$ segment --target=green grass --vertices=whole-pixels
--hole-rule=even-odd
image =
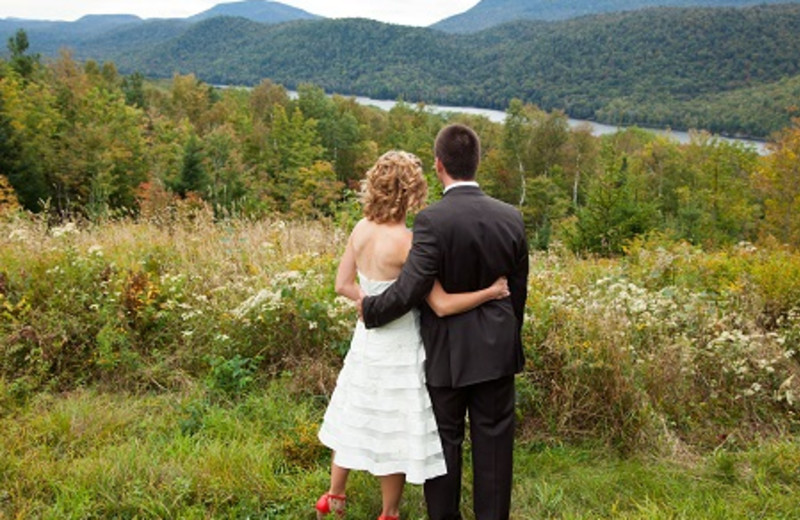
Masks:
[[[692,518],[722,519],[747,518],[796,518],[796,495],[800,482],[797,466],[800,446],[789,442],[766,445],[749,451],[733,453],[722,451],[688,462],[665,458],[636,457],[620,459],[602,450],[550,447],[527,450],[523,445],[518,449],[516,461],[520,475],[515,502],[519,518]]]
[[[312,503],[327,486],[329,452],[316,441],[316,430],[326,405],[322,399],[295,395],[283,377],[234,400],[219,399],[199,388],[155,395],[129,395],[80,390],[65,394],[39,394],[22,403],[4,402],[0,430],[0,518],[260,518],[313,519]],[[800,485],[800,442],[795,440],[770,441],[743,451],[720,449],[705,455],[675,454],[621,456],[603,447],[555,445],[522,441],[517,442],[513,516],[517,519],[544,518],[708,519],[797,518],[796,506]],[[356,471],[348,489],[350,518],[371,519],[380,511],[380,493],[377,479]],[[421,487],[407,486],[402,508],[403,518],[412,520],[425,518]],[[469,483],[465,482],[465,518],[471,519]]]

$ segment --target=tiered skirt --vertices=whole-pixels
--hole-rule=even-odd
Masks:
[[[319,433],[319,440],[334,451],[334,461],[339,467],[367,471],[377,476],[404,473],[408,482],[420,484],[426,480],[443,474],[447,471],[430,399],[425,385],[424,368],[425,355],[419,334],[416,315],[412,312],[383,327],[367,330],[359,320]]]

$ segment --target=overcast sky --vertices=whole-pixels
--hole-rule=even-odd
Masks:
[[[76,0],[72,1],[58,0],[0,0],[0,18],[14,17],[21,18],[73,21],[87,14],[133,14],[145,18],[185,17],[199,13],[228,0]],[[449,16],[463,12],[477,4],[479,0],[280,0],[285,4],[300,8],[312,13],[331,18],[360,17],[404,25],[427,26]]]

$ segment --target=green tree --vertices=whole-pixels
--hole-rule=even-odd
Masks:
[[[391,149],[403,150],[417,155],[426,167],[426,171],[431,171],[434,163],[433,152],[433,143],[436,135],[446,121],[442,115],[428,113],[424,104],[411,105],[400,101],[389,110],[385,134],[379,138],[378,142],[385,145],[380,151],[381,153]]]
[[[125,100],[128,105],[143,109],[147,108],[147,104],[144,89],[144,76],[138,71],[130,75],[123,78],[121,84],[121,88],[125,98]]]
[[[563,171],[564,183],[570,188],[573,209],[576,211],[582,203],[584,196],[584,184],[587,179],[596,168],[597,148],[597,140],[592,134],[591,126],[582,126],[569,133],[568,140],[564,150],[564,164]]]
[[[298,105],[304,116],[317,121],[317,130],[324,150],[324,158],[333,164],[339,181],[345,182],[359,178],[362,172],[357,172],[356,167],[361,149],[360,144],[362,140],[362,129],[357,119],[347,108],[347,104],[340,99],[333,99],[327,96],[321,88],[305,84],[298,87]]]
[[[681,227],[678,216],[681,210],[682,186],[689,186],[694,183],[692,168],[686,163],[686,155],[677,142],[666,137],[657,137],[651,141],[644,143],[634,156],[633,161],[636,169],[646,178],[648,190],[662,217],[662,227],[675,233]]]
[[[140,110],[127,106],[119,88],[109,88],[102,76],[89,76],[68,53],[64,53],[52,66],[55,107],[59,114],[58,129],[53,138],[56,166],[55,185],[57,189],[54,206],[61,212],[86,212],[91,216],[104,214],[109,210],[121,208],[134,208],[136,204],[135,195],[137,187],[147,179],[147,165],[145,161],[145,142],[143,134],[144,118]]]
[[[30,79],[40,59],[40,55],[30,55],[26,54],[29,47],[29,42],[27,34],[24,29],[19,29],[14,36],[9,38],[7,46],[11,56],[11,64],[14,70],[25,80]]]
[[[183,76],[176,74],[173,78],[170,91],[170,96],[166,102],[165,111],[176,121],[187,118],[201,137],[209,129],[206,123],[209,109],[213,103],[210,87],[202,83],[192,74]]]
[[[316,120],[305,118],[298,107],[289,115],[282,105],[274,105],[274,114],[273,127],[269,137],[270,141],[270,152],[267,157],[266,171],[269,176],[269,196],[278,203],[278,207],[281,211],[288,212],[295,197],[295,193],[300,182],[297,175],[298,171],[304,167],[309,167],[323,158],[323,148],[319,143],[320,139],[316,131]]]
[[[515,171],[518,179],[517,183],[504,183],[507,188],[518,187],[518,198],[515,202],[523,213],[528,231],[535,239],[531,242],[537,247],[544,248],[548,245],[553,223],[565,217],[569,209],[567,190],[563,185],[565,153],[569,137],[568,121],[562,112],[554,112],[549,114],[516,99],[511,101],[507,110],[502,145],[506,160],[506,172]],[[511,190],[505,189],[506,196],[511,195]]]
[[[333,215],[336,209],[336,204],[342,200],[344,184],[337,180],[337,175],[331,164],[324,161],[318,161],[309,167],[300,168],[296,175],[295,193],[290,206],[291,214],[306,218],[319,218]]]
[[[647,196],[642,180],[633,175],[628,166],[628,156],[617,152],[606,143],[603,155],[603,169],[589,180],[586,195],[586,203],[578,210],[576,228],[570,238],[572,248],[579,251],[587,251],[609,256],[621,254],[627,241],[654,228],[657,223],[657,211],[654,204]]]
[[[61,116],[54,106],[55,102],[53,92],[47,86],[34,81],[24,81],[13,69],[0,80],[0,145],[2,149],[0,156],[4,173],[16,191],[19,201],[26,210],[39,211],[43,202],[53,199],[57,185],[55,175],[57,168],[55,138]]]
[[[2,89],[0,91],[0,173],[3,177],[3,182],[9,182],[8,187],[14,186],[8,179],[13,179],[17,180],[16,184],[21,185],[24,178],[23,168],[21,162],[21,145],[18,134],[13,127],[11,119],[5,110],[5,100]]]
[[[238,147],[237,137],[231,125],[223,125],[213,130],[204,140],[203,169],[207,174],[207,180],[208,184],[204,191],[206,199],[212,204],[217,215],[230,215],[237,209],[245,195],[248,182],[246,168],[242,160],[242,154]]]
[[[323,150],[317,130],[317,122],[313,119],[306,119],[299,108],[289,114],[281,105],[275,106],[274,125],[271,134],[271,138],[275,161],[273,165],[276,172],[292,172],[304,166],[309,166],[323,157]]]
[[[677,217],[681,236],[693,242],[711,248],[746,240],[755,240],[755,222],[759,209],[751,186],[751,176],[756,168],[757,154],[740,146],[719,141],[706,134],[696,134],[685,152],[687,165],[689,169],[689,182],[677,189],[680,205]]]
[[[208,186],[208,175],[206,171],[204,151],[200,140],[195,133],[191,133],[188,139],[184,145],[183,158],[179,176],[176,183],[170,187],[182,197],[186,197],[191,191],[202,195],[206,193],[206,189]]]
[[[794,119],[792,127],[783,130],[770,145],[770,154],[762,160],[754,174],[754,185],[763,201],[764,215],[760,234],[773,236],[781,242],[796,247],[800,246],[800,119]]]

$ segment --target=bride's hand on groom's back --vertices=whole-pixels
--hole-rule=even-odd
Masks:
[[[500,276],[490,287],[490,288],[494,294],[494,299],[502,299],[510,296],[510,292],[507,278],[504,276]]]

